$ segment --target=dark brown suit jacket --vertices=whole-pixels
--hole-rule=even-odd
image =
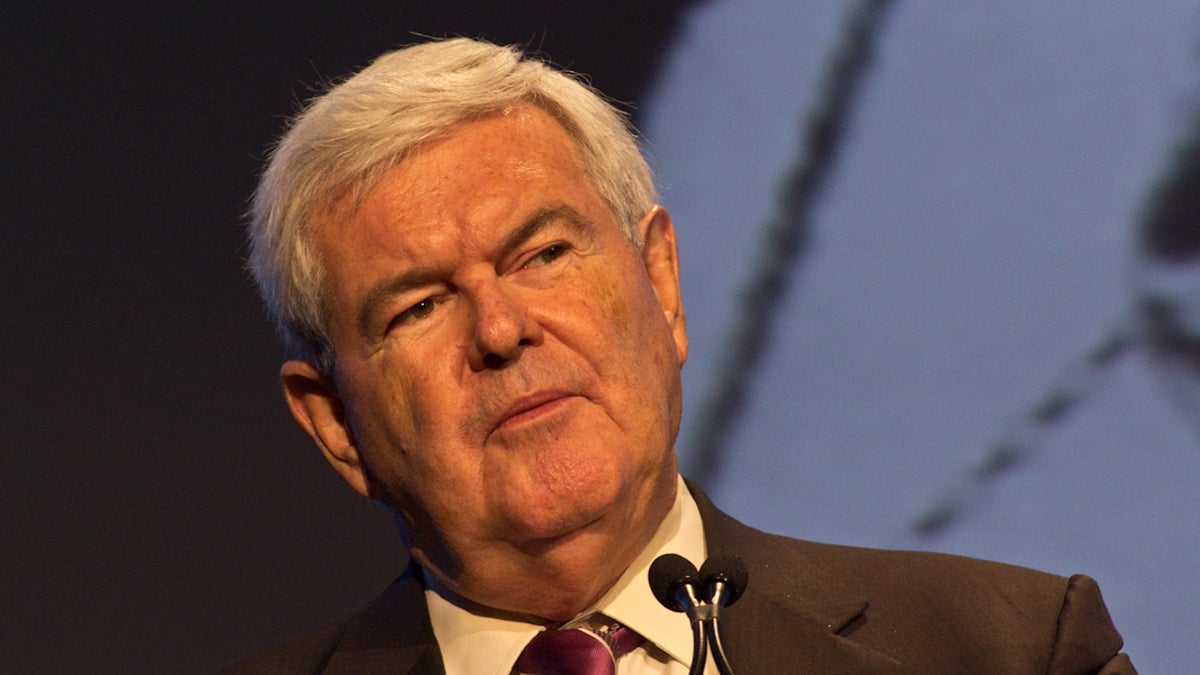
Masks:
[[[887,551],[820,544],[771,535],[749,528],[718,511],[702,492],[692,487],[704,524],[709,551],[738,553],[747,563],[750,581],[744,595],[722,615],[721,634],[726,651],[738,675],[790,673],[1064,674],[1100,673],[1106,675],[1136,673],[1127,656],[1118,653],[1123,641],[1112,624],[1094,580],[1080,575],[1069,579],[1017,567],[941,554]],[[374,601],[340,624],[291,640],[262,655],[223,671],[229,673],[363,673],[444,674],[443,665],[430,624],[419,572],[412,567]]]

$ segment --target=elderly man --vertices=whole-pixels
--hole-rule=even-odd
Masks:
[[[680,421],[680,370],[688,351],[673,223],[656,201],[651,176],[623,117],[583,84],[509,48],[462,39],[416,45],[387,55],[310,104],[278,145],[256,194],[251,225],[253,273],[292,355],[280,374],[289,409],[342,477],[361,495],[390,505],[413,563],[377,600],[341,623],[299,638],[234,667],[234,672],[548,673],[532,654],[541,638],[584,630],[606,651],[601,673],[685,673],[691,660],[692,636],[687,619],[656,602],[647,585],[647,568],[660,553],[677,553],[697,562],[716,552],[737,552],[749,567],[750,588],[721,621],[725,650],[738,672],[907,672],[1038,673],[1133,672],[1094,583],[949,556],[865,550],[809,543],[764,534],[732,521],[678,476],[674,444]]]

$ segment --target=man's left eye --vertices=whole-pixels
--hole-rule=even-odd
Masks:
[[[529,260],[524,266],[529,267],[544,265],[548,264],[562,257],[569,250],[567,244],[557,243],[549,246],[539,251],[533,256]]]

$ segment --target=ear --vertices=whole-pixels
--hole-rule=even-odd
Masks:
[[[664,207],[655,205],[642,219],[639,225],[643,240],[643,260],[648,276],[673,335],[680,364],[686,361],[688,350],[685,315],[680,290],[680,271],[675,233],[670,215]]]
[[[290,359],[282,366],[280,375],[283,391],[293,417],[315,442],[333,467],[353,489],[365,497],[373,499],[381,496],[381,489],[370,473],[357,446],[352,432],[347,423],[342,402],[332,381],[307,362]]]

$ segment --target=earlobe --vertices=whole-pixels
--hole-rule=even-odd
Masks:
[[[639,226],[643,239],[643,260],[648,276],[673,335],[680,364],[686,361],[688,350],[686,323],[680,288],[680,271],[675,233],[670,215],[664,207],[656,204],[642,219]]]
[[[315,442],[331,465],[355,491],[367,498],[379,498],[380,490],[365,464],[346,419],[341,399],[332,381],[307,362],[291,360],[284,363],[280,371],[281,385],[293,417]]]

